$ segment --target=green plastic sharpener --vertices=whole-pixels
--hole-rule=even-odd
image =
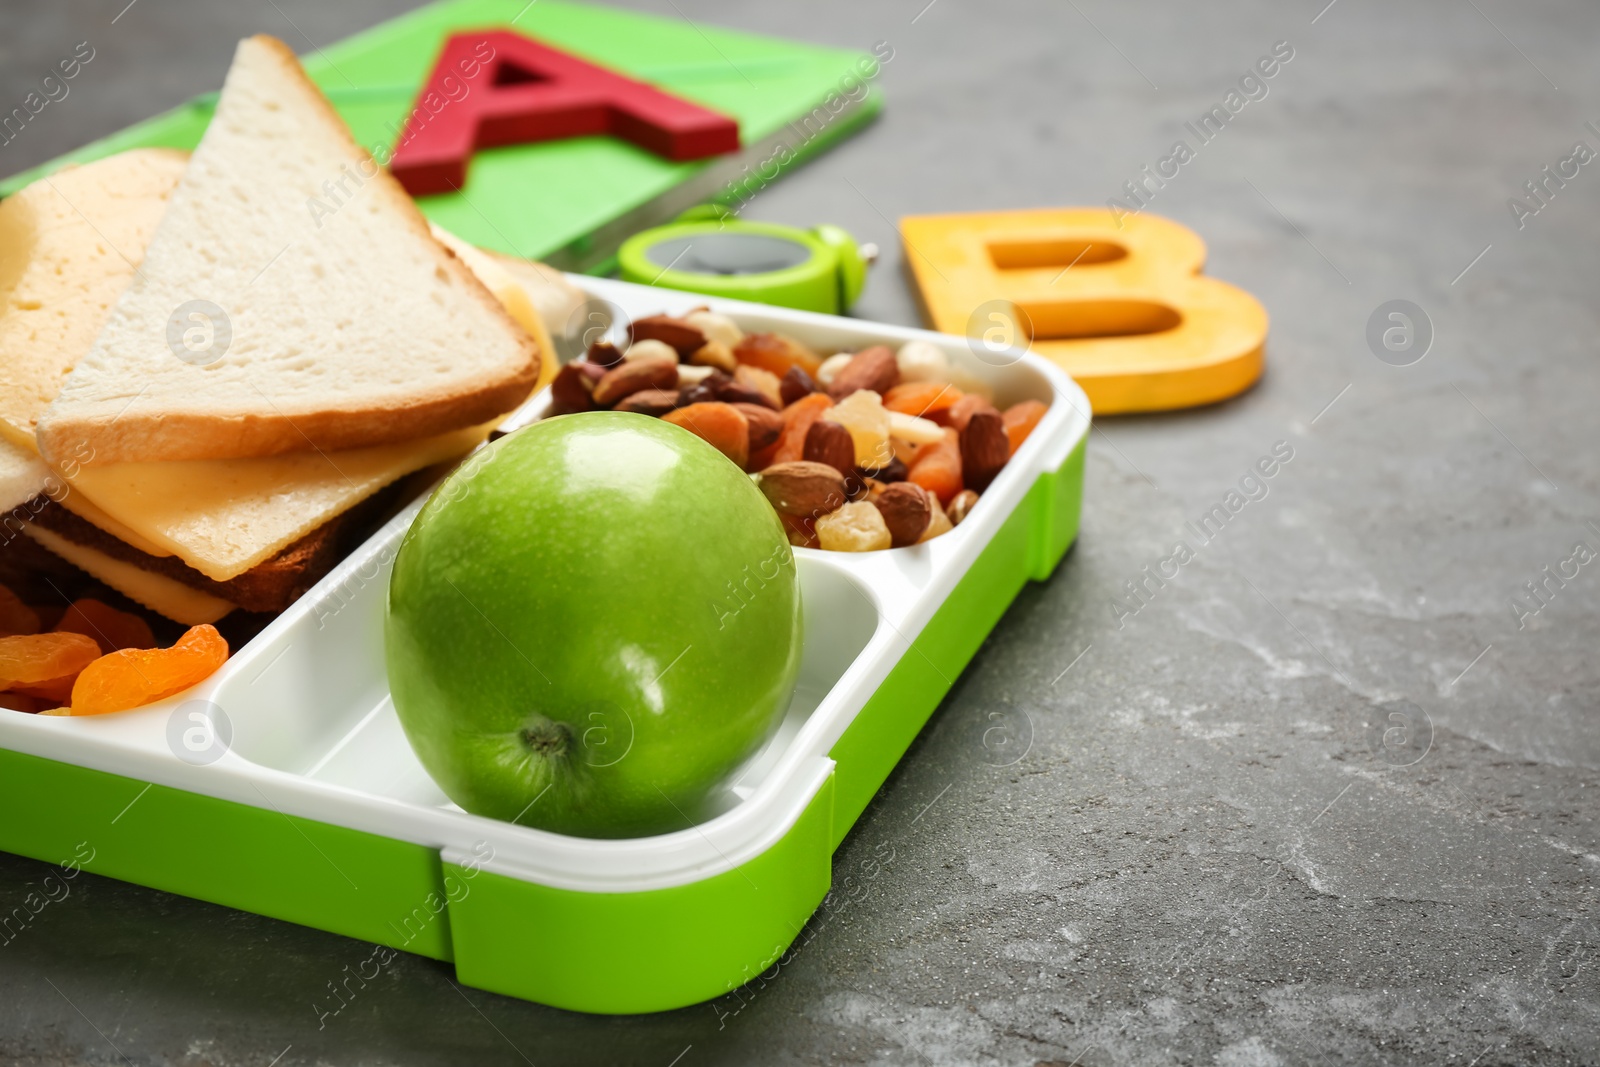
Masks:
[[[841,314],[853,304],[864,286],[867,270],[879,252],[874,244],[857,244],[848,231],[827,224],[808,231],[779,224],[741,221],[715,214],[715,207],[689,213],[677,222],[643,231],[626,240],[618,253],[621,276],[624,281],[829,314]]]

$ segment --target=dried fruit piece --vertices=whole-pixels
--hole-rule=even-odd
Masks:
[[[15,692],[0,692],[0,708],[29,713],[35,713],[39,710],[40,704],[35,698]]]
[[[736,369],[738,365],[730,348],[725,343],[713,340],[707,342],[687,357],[691,364],[714,367],[731,375]]]
[[[953,529],[953,523],[936,497],[929,493],[927,497],[930,507],[931,514],[929,524],[919,541],[924,542],[948,532]]]
[[[932,419],[949,408],[965,395],[951,383],[936,381],[906,381],[892,388],[884,397],[884,406],[893,412]]]
[[[796,366],[790,368],[780,381],[780,400],[786,406],[816,391],[816,384],[808,373],[800,367]]]
[[[909,466],[908,479],[937,496],[942,503],[946,503],[962,490],[962,465],[958,433],[952,429],[946,429],[941,441],[921,447]]]
[[[857,468],[856,473],[864,479],[870,479],[887,484],[905,481],[908,473],[908,467],[906,463],[897,457],[891,459],[889,463],[879,468]]]
[[[627,359],[620,365],[606,372],[594,386],[593,401],[601,407],[608,407],[633,393],[648,389],[664,389],[676,387],[678,366],[675,356],[654,355],[636,359]]]
[[[842,425],[850,432],[856,451],[856,465],[867,468],[878,468],[886,465],[893,456],[889,441],[890,424],[889,413],[883,408],[879,394],[862,389],[835,403],[828,417]]]
[[[565,364],[556,375],[551,384],[551,414],[558,415],[594,410],[598,406],[593,399],[594,386],[607,372],[606,367],[580,360]]]
[[[917,543],[927,529],[932,516],[931,494],[912,482],[899,482],[885,486],[872,502],[880,513],[890,534],[893,547],[902,547]]]
[[[854,442],[847,429],[841,425],[826,418],[820,418],[811,424],[806,436],[803,456],[805,460],[828,465],[844,476],[852,475],[856,467]]]
[[[155,648],[156,641],[148,623],[140,616],[118,610],[95,598],[82,598],[72,603],[53,629],[57,632],[70,632],[86,635],[97,641],[103,654],[127,648]]]
[[[840,472],[825,464],[806,461],[796,461],[774,465],[762,471],[758,477],[759,487],[773,507],[781,513],[813,519],[833,511],[845,504],[845,481]]]
[[[622,361],[624,357],[623,352],[609,341],[600,340],[590,344],[585,357],[588,362],[606,369],[610,369]]]
[[[816,520],[815,527],[821,547],[825,550],[855,552],[875,551],[890,548],[892,543],[891,535],[882,515],[872,503],[865,500],[846,504],[837,510]]]
[[[41,627],[41,621],[38,613],[28,606],[7,586],[0,584],[0,636],[37,633]]]
[[[948,515],[950,522],[954,525],[959,525],[970,513],[972,508],[979,499],[979,494],[972,490],[963,490],[950,500],[948,507]]]
[[[947,424],[959,431],[964,431],[973,415],[981,411],[998,414],[997,410],[986,398],[976,394],[966,394],[950,408],[947,417]]]
[[[1007,408],[1003,414],[1004,427],[1009,441],[1010,455],[1014,455],[1036,427],[1048,410],[1048,406],[1038,400],[1026,400]]]
[[[779,438],[784,426],[784,420],[782,414],[762,405],[750,403],[737,403],[733,405],[744,414],[749,424],[749,440],[748,455],[753,456],[775,444]]]
[[[226,661],[229,652],[226,640],[209,624],[192,627],[170,649],[126,649],[100,657],[83,669],[73,687],[71,709],[73,715],[94,715],[130,709],[160,700],[191,687],[208,677]]]
[[[773,463],[803,459],[805,442],[811,425],[826,411],[832,408],[833,401],[825,393],[814,393],[787,406],[784,411],[785,427],[777,448],[772,457]]]
[[[631,394],[618,403],[614,410],[618,411],[643,414],[655,417],[664,415],[679,406],[679,392],[675,389],[646,389]]]
[[[1002,416],[995,410],[979,410],[972,414],[964,429],[960,431],[960,449],[964,486],[982,493],[1005,465],[1010,453],[1010,443],[1005,431]]]
[[[631,325],[630,335],[634,345],[649,340],[658,341],[674,349],[678,357],[686,358],[707,343],[707,334],[689,322],[664,315],[655,315],[635,320]]]
[[[664,420],[679,426],[700,437],[716,448],[742,469],[746,464],[748,456],[749,425],[745,415],[730,404],[719,402],[690,404],[663,415]]]
[[[679,388],[679,406],[686,406],[693,403],[713,402],[718,399],[716,394],[719,387],[731,380],[721,371],[713,369],[711,373],[698,382]],[[679,373],[680,379],[685,368],[680,365]]]
[[[8,689],[18,685],[33,685],[76,674],[102,655],[100,648],[93,638],[78,633],[49,633],[0,637],[0,689]]]
[[[774,333],[749,334],[740,339],[733,349],[735,357],[740,363],[763,369],[781,378],[792,366],[798,366],[815,378],[823,360],[812,351],[792,338]]]
[[[43,706],[52,707],[68,704],[78,671],[57,678],[30,685],[17,684],[11,692],[37,699]]]
[[[848,363],[835,372],[828,386],[828,391],[837,399],[846,397],[860,390],[870,390],[881,395],[886,393],[900,381],[899,371],[894,352],[886,346],[879,345],[869,347],[854,355]]]

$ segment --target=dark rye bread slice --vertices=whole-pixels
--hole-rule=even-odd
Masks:
[[[280,612],[296,601],[366,537],[404,490],[404,479],[323,524],[266,561],[226,582],[214,581],[174,556],[156,557],[136,549],[55,502],[37,497],[26,506],[35,513],[32,521],[64,539],[233,603],[246,612]]]

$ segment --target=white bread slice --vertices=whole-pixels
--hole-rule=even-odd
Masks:
[[[110,556],[96,549],[77,544],[35,524],[24,526],[24,532],[39,544],[100,581],[147,608],[184,625],[215,622],[233,610],[233,604],[172,579]]]
[[[0,438],[0,513],[8,513],[51,488],[51,471],[31,450],[21,448]],[[0,542],[7,536],[3,527],[0,527]]]
[[[174,149],[135,149],[80,166],[71,166],[30,184],[0,202],[0,438],[34,453],[37,419],[56,396],[77,361],[91,346],[135,272],[186,165],[188,154]]]
[[[359,448],[407,441],[477,425],[513,410],[531,391],[540,373],[537,346],[465,266],[430,235],[427,222],[395,180],[370,160],[282,42],[259,35],[240,42],[214,115],[159,225],[142,266],[94,346],[80,361],[37,427],[39,448],[48,460],[87,450],[86,464],[238,458]],[[232,337],[223,351],[214,322],[178,315],[193,300],[220,306]],[[193,329],[191,344],[168,342]]]

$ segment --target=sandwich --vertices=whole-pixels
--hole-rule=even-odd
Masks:
[[[269,37],[241,41],[210,125],[192,155],[165,149],[136,149],[46,177],[0,203],[0,578],[40,566],[40,552],[177,624],[205,624],[231,612],[281,612],[321,577],[408,493],[472,450],[555,369],[548,334],[535,307],[555,300],[549,291],[530,296],[529,277],[430,225],[396,182],[363,151],[285,45]],[[360,180],[336,211],[316,210],[327,182]]]

